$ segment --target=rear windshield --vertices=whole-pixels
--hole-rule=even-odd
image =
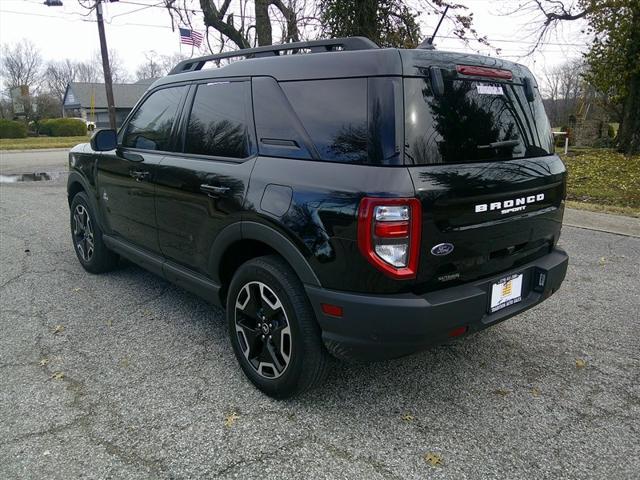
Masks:
[[[533,102],[527,102],[523,85],[515,83],[498,83],[456,78],[450,73],[444,80],[444,95],[434,96],[428,78],[404,78],[405,106],[405,162],[411,164],[439,164],[507,160],[548,155],[553,153],[553,141],[550,127],[540,97],[537,93]]]

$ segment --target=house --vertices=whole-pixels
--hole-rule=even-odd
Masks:
[[[97,128],[109,128],[109,119],[105,87],[104,83],[70,82],[66,89],[63,101],[63,107],[64,117],[82,118],[94,122]],[[119,127],[134,106],[155,79],[149,79],[127,84],[113,84],[114,101],[116,112],[116,126]]]

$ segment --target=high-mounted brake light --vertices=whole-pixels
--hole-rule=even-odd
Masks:
[[[418,263],[421,228],[421,209],[420,202],[415,198],[375,198],[367,197],[362,199],[358,213],[358,245],[361,252],[369,262],[389,276],[396,279],[410,279],[416,276]]]
[[[486,67],[467,65],[456,65],[456,69],[459,74],[473,76],[477,76],[511,80],[513,76],[511,71],[507,70]]]

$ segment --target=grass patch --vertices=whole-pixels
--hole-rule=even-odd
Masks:
[[[611,149],[576,149],[569,150],[568,155],[561,155],[569,173],[568,180],[567,197],[572,207],[586,206],[589,210],[636,215],[640,215],[640,155],[627,157]]]
[[[69,148],[81,143],[88,142],[89,136],[84,136],[62,137],[32,137],[13,139],[0,139],[0,150],[11,150],[34,149],[57,148]]]

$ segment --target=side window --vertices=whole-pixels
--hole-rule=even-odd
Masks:
[[[127,147],[151,150],[168,151],[170,147],[172,125],[175,120],[182,96],[186,90],[185,86],[161,89],[151,94],[138,109],[127,125],[123,137],[122,145]]]
[[[367,79],[363,78],[353,79],[320,80],[306,81],[282,82],[280,84],[293,108],[315,145],[320,157],[324,160],[357,163],[367,163],[368,132],[367,123]]]
[[[249,135],[249,115],[247,104],[249,97],[249,83],[245,81],[235,82],[215,82],[198,85],[190,115],[186,133],[184,152],[188,153],[235,158],[245,158],[250,154]]]

